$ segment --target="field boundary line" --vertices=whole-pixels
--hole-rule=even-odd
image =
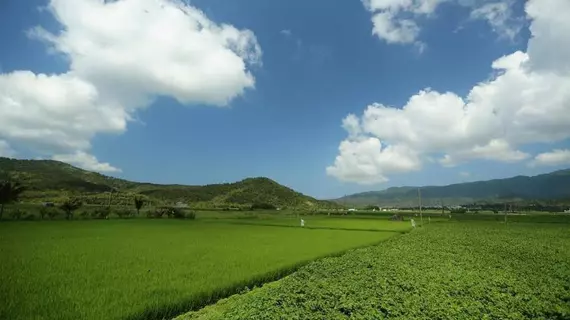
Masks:
[[[273,227],[296,228],[300,229],[323,230],[328,230],[351,231],[377,232],[405,233],[411,231],[411,228],[406,230],[378,229],[373,229],[351,228],[343,228],[329,227],[309,226],[299,227],[301,226],[288,225],[284,225],[265,223],[238,222],[228,221],[221,221],[217,222],[211,222],[214,223],[225,223],[235,225],[263,226]]]

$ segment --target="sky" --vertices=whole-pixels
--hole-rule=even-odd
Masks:
[[[570,18],[570,0],[557,0],[275,0],[115,0],[0,0],[0,156],[36,159],[52,159],[128,180],[196,185],[229,182],[263,175],[306,194],[324,199],[360,192],[406,185],[438,185],[543,173],[570,167]]]

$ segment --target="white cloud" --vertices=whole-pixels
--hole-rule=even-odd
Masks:
[[[473,146],[470,150],[458,151],[453,154],[454,155],[447,154],[439,160],[440,164],[446,167],[452,167],[458,164],[458,163],[467,161],[471,159],[479,159],[492,160],[509,163],[510,162],[518,162],[528,158],[531,155],[517,150],[513,150],[509,144],[505,140],[493,139],[487,144],[482,146],[478,145]]]
[[[16,153],[5,140],[0,140],[0,157],[11,157],[15,156]]]
[[[562,141],[570,137],[570,59],[556,52],[570,53],[570,39],[565,34],[570,28],[570,19],[562,18],[570,16],[570,2],[563,0],[529,0],[526,10],[531,20],[531,36],[527,52],[518,51],[493,61],[492,67],[496,74],[492,79],[475,85],[465,98],[451,92],[442,93],[426,89],[411,97],[405,105],[399,108],[376,103],[369,106],[360,118],[350,114],[343,123],[350,135],[340,146],[375,137],[383,149],[406,150],[408,152],[392,154],[392,162],[409,161],[409,153],[416,153],[417,158],[423,161],[433,156],[443,155],[439,161],[442,165],[449,166],[475,159],[508,162],[521,161],[531,156],[517,149],[527,144]],[[403,171],[375,160],[381,152],[370,147],[356,150],[351,154],[341,151],[332,167],[327,168],[327,172],[341,180],[365,183],[386,181],[388,175]],[[361,165],[376,167],[362,170]],[[357,151],[365,154],[353,154]]]
[[[348,139],[340,143],[339,153],[333,166],[329,166],[326,170],[328,174],[339,178],[344,181],[366,184],[372,184],[389,181],[384,172],[396,173],[417,170],[421,169],[421,162],[415,152],[405,146],[397,145],[391,146],[387,145],[383,145],[379,139],[374,137],[363,137],[356,139]]]
[[[110,2],[95,0],[51,0],[48,8],[62,27],[56,32],[49,32],[38,26],[29,31],[31,38],[43,40],[53,53],[63,56],[69,63],[69,70],[62,74],[36,74],[31,71],[18,71],[0,74],[0,138],[39,154],[87,154],[91,140],[96,134],[107,133],[117,134],[126,131],[127,124],[137,109],[149,106],[157,96],[170,96],[184,104],[203,104],[226,106],[229,102],[255,86],[255,79],[250,70],[251,66],[261,64],[261,50],[253,33],[248,30],[239,30],[230,25],[213,23],[198,9],[173,0],[122,0]],[[87,163],[91,167],[109,171],[113,167],[94,164],[91,160],[76,163]]]
[[[570,149],[555,149],[554,151],[539,154],[528,164],[531,166],[549,166],[566,165],[570,165]]]
[[[115,102],[105,103],[101,101],[99,92],[95,86],[71,73],[56,75],[35,74],[29,71],[15,71],[10,74],[0,74],[0,136],[21,145],[27,146],[42,153],[57,152],[90,148],[90,139],[97,133],[122,133],[126,128],[126,123],[128,119],[128,113],[122,106]]]
[[[82,151],[77,151],[76,153],[70,154],[63,154],[55,155],[51,158],[54,160],[68,163],[87,170],[99,172],[121,172],[121,170],[117,168],[112,166],[108,163],[103,163],[99,162],[95,156],[88,154]]]
[[[372,33],[388,43],[403,44],[416,44],[421,52],[425,49],[425,44],[417,40],[421,29],[413,19],[422,16],[428,16],[432,15],[439,5],[449,0],[363,0],[365,8],[372,13],[372,17],[373,29]]]
[[[356,115],[350,114],[343,120],[343,122],[342,127],[348,132],[349,136],[355,138],[361,135],[362,131],[361,127],[360,120]]]
[[[513,1],[501,1],[503,2],[486,3],[483,5],[474,9],[471,13],[471,19],[481,19],[487,21],[495,33],[496,33],[501,37],[513,40],[520,31],[522,27],[521,20],[513,17],[512,7],[513,5]]]
[[[281,34],[285,36],[291,36],[292,34],[291,30],[287,29],[284,29],[280,31]]]
[[[426,44],[419,40],[421,29],[418,23],[424,18],[433,16],[439,6],[444,3],[454,4],[470,8],[471,10],[470,18],[476,20],[484,20],[488,22],[494,32],[501,38],[513,40],[522,28],[524,19],[514,16],[512,8],[515,0],[500,0],[493,2],[485,0],[373,0],[362,0],[365,7],[372,15],[371,19],[373,26],[372,33],[390,44],[414,44],[418,49],[420,53],[425,49]],[[459,26],[454,32],[458,31],[463,26]]]
[[[413,43],[416,39],[419,33],[419,28],[413,20],[405,19],[394,19],[394,15],[389,12],[381,12],[376,14],[372,18],[373,26],[373,34],[384,40],[388,43]]]
[[[528,15],[533,16],[549,17],[535,20],[530,26],[530,30],[534,38],[529,43],[527,52],[533,57],[538,57],[529,62],[533,69],[539,71],[545,71],[565,75],[570,74],[570,43],[567,30],[570,30],[570,20],[568,17],[570,10],[570,1],[558,0],[548,0],[536,1],[527,2],[526,9]]]

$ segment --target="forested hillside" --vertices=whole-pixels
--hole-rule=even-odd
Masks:
[[[316,208],[326,208],[339,207],[333,202],[316,200],[279,184],[271,179],[262,177],[245,179],[236,183],[216,184],[201,186],[175,185],[165,185],[127,181],[80,169],[65,163],[49,160],[19,160],[0,157],[0,175],[19,182],[27,188],[22,197],[24,201],[33,202],[56,201],[71,194],[82,195],[87,202],[103,204],[108,202],[110,192],[115,202],[129,202],[133,194],[141,194],[158,203],[171,204],[181,202],[191,206],[204,207],[228,207],[235,206],[240,207],[256,205],[260,206],[269,205],[277,207]]]
[[[421,189],[422,203],[427,206],[432,205],[440,205],[443,201],[444,205],[459,205],[474,202],[536,201],[561,200],[570,199],[570,169],[566,169],[536,176],[518,176],[510,178],[455,184],[444,186],[406,187],[395,187],[380,191],[374,191],[355,194],[335,200],[339,203],[350,205],[410,206],[418,206],[418,189]]]

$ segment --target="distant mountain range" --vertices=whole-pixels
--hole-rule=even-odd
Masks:
[[[276,207],[313,208],[330,208],[340,206],[334,202],[320,200],[304,195],[267,178],[262,177],[245,179],[234,183],[216,184],[201,186],[177,185],[165,185],[135,182],[106,176],[101,174],[80,169],[65,163],[51,160],[20,160],[0,157],[0,178],[4,176],[17,181],[24,185],[27,190],[22,197],[24,201],[33,202],[55,202],[71,194],[81,195],[87,203],[100,204],[105,204],[109,201],[116,203],[131,204],[133,194],[143,195],[153,202],[163,204],[171,204],[180,202],[195,207],[210,208],[231,207],[245,207],[253,205],[264,205],[269,204]]]
[[[362,206],[369,205],[405,207],[418,206],[418,188],[421,189],[422,205],[427,206],[438,206],[443,202],[445,206],[466,204],[476,202],[484,202],[488,203],[510,201],[539,200],[556,200],[565,199],[570,200],[570,169],[566,169],[536,176],[518,176],[510,178],[454,184],[445,186],[434,186],[414,187],[410,186],[389,188],[385,190],[360,193],[333,200],[340,204],[348,206]]]

